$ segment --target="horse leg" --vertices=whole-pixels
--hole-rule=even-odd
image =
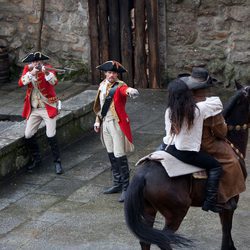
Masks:
[[[164,215],[165,219],[165,225],[164,229],[169,229],[175,232],[177,231],[183,220],[185,216],[186,215],[189,208],[186,208],[186,209],[178,211],[178,213],[167,214],[169,215],[167,216]]]
[[[234,212],[234,210],[223,210],[223,212],[218,215],[220,215],[220,219],[222,227],[222,241],[221,250],[236,250],[234,243],[232,239],[231,233],[233,216]]]
[[[155,219],[157,211],[151,206],[148,204],[146,205],[145,203],[144,208],[144,217],[146,222],[149,226],[153,227],[153,226]],[[140,241],[141,249],[142,250],[150,250],[150,244]]]

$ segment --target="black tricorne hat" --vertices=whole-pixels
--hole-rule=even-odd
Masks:
[[[187,76],[181,76],[180,79],[185,82],[189,89],[194,90],[207,88],[213,86],[214,83],[218,81],[217,80],[211,77],[206,69],[201,67],[193,67],[191,75]]]
[[[96,67],[98,70],[105,71],[111,71],[119,73],[123,73],[128,71],[118,62],[114,60],[109,60],[111,61],[106,61],[106,62]]]
[[[34,52],[30,53],[23,58],[22,61],[22,62],[26,63],[35,62],[33,61],[38,61],[49,60],[49,57],[38,51],[36,52]]]

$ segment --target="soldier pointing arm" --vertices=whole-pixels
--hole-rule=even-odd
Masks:
[[[129,184],[129,171],[128,162],[126,154],[133,151],[134,147],[132,140],[132,136],[129,117],[126,112],[125,108],[127,96],[134,97],[138,96],[139,94],[138,90],[127,86],[127,84],[118,79],[118,74],[126,72],[126,69],[121,64],[116,61],[108,61],[96,68],[103,71],[104,71],[106,78],[100,83],[93,109],[96,115],[96,120],[94,126],[94,130],[97,132],[101,131],[101,139],[107,151],[112,168],[113,182],[113,186],[105,190],[104,193],[107,194],[122,192],[118,202],[124,202],[125,194]]]

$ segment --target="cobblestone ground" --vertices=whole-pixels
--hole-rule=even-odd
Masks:
[[[118,195],[102,195],[103,188],[111,184],[111,174],[106,153],[100,142],[99,136],[91,132],[73,144],[62,148],[62,158],[65,174],[60,176],[55,176],[51,156],[45,158],[41,167],[31,173],[24,173],[2,185],[0,191],[0,249],[61,249],[78,249],[94,250],[98,249],[113,250],[129,250],[140,249],[138,241],[128,230],[124,221],[123,204],[117,203]],[[141,97],[128,101],[128,111],[131,121],[136,151],[128,156],[133,175],[135,162],[141,157],[152,151],[160,144],[164,131],[164,114],[166,102],[166,92],[157,90],[153,91],[141,91]],[[220,249],[221,235],[221,228],[218,216],[212,213],[202,212],[200,208],[191,208],[178,231],[189,238],[194,239],[195,246],[191,249],[199,249],[211,250]],[[250,225],[250,195],[249,188],[250,184],[248,178],[247,183],[248,189],[241,197],[238,208],[235,213],[233,225],[233,236],[237,249],[244,250],[249,249],[250,241],[249,237]],[[158,216],[158,227],[163,224],[162,216]],[[249,163],[249,149],[247,161]]]

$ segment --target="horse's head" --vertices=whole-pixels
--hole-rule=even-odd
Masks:
[[[245,86],[245,87],[240,83],[237,81],[235,81],[235,85],[237,90],[240,92],[243,97],[241,98],[240,103],[242,103],[242,105],[245,105],[248,109],[248,113],[247,122],[250,123],[250,86]]]
[[[240,82],[235,80],[235,84],[236,88],[238,91],[242,91],[243,95],[244,95],[248,102],[250,102],[250,86],[246,86],[244,87]]]
[[[245,157],[248,135],[248,128],[250,124],[250,86],[244,86],[237,81],[235,81],[235,85],[237,90],[236,94],[230,98],[223,111],[223,115],[228,126],[228,139],[233,142],[233,143],[240,151]]]
[[[226,105],[223,112],[223,115],[228,125],[235,125],[242,122],[246,123],[250,123],[250,86],[244,86],[237,81],[235,81],[235,84],[237,91],[235,95],[229,99],[229,101]]]

